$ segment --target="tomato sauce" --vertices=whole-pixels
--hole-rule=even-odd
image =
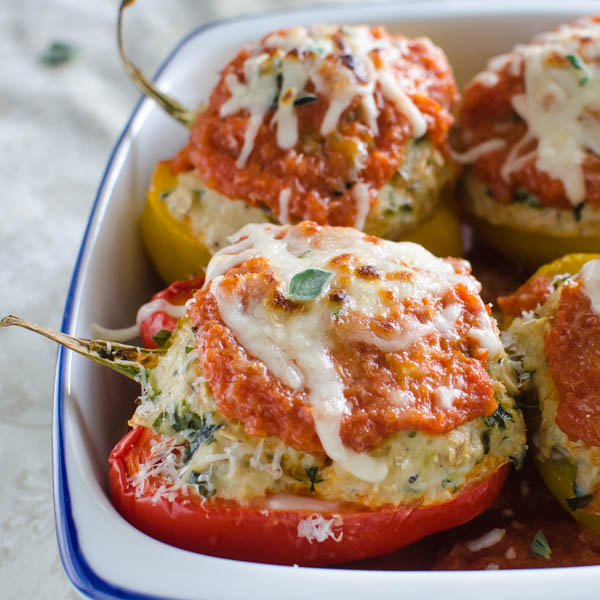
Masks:
[[[552,279],[544,275],[534,275],[513,294],[505,296],[498,297],[497,302],[505,319],[519,317],[523,312],[533,310],[544,303],[553,290],[550,284]]]
[[[243,80],[243,66],[250,53],[245,49],[224,69],[221,79],[211,95],[207,109],[199,115],[192,129],[190,141],[173,161],[175,171],[180,172],[195,168],[204,184],[228,197],[245,200],[249,205],[266,208],[278,216],[280,191],[287,188],[292,192],[288,202],[288,216],[291,221],[312,220],[322,224],[352,226],[356,222],[357,208],[352,189],[359,180],[370,185],[372,202],[376,196],[376,190],[388,183],[404,159],[407,142],[412,136],[409,120],[394,103],[384,97],[378,83],[375,92],[375,100],[378,110],[378,135],[369,128],[364,110],[357,96],[343,112],[334,131],[326,135],[320,134],[320,127],[330,102],[329,98],[317,91],[310,79],[305,87],[307,93],[316,96],[317,100],[294,108],[298,121],[298,142],[292,151],[279,147],[276,137],[276,127],[270,123],[276,107],[267,112],[256,136],[253,148],[244,167],[235,166],[244,142],[250,114],[245,109],[226,117],[220,117],[219,109],[231,96],[225,78],[232,73]],[[414,91],[407,93],[427,122],[427,136],[437,146],[442,147],[453,119],[448,111],[458,97],[451,69],[443,53],[431,44],[396,36],[392,38],[405,46],[403,58],[392,66],[394,76],[401,80],[409,78]],[[349,68],[347,50],[340,50],[339,54],[333,56],[333,70]],[[358,142],[367,149],[364,167],[358,171],[353,161]],[[377,38],[389,38],[382,28],[372,28],[372,35]],[[376,49],[370,52],[374,63],[383,60]],[[275,49],[262,47],[263,52],[274,53]],[[301,60],[308,59],[295,50]]]
[[[481,155],[472,165],[475,176],[487,185],[492,196],[499,202],[507,204],[512,202],[518,188],[525,188],[544,205],[560,209],[572,210],[573,206],[568,200],[563,183],[546,172],[537,168],[535,155],[525,162],[521,168],[511,172],[507,180],[502,176],[501,170],[511,149],[519,142],[527,130],[527,125],[512,107],[512,98],[525,92],[523,68],[515,76],[509,63],[497,72],[498,80],[493,86],[475,79],[464,92],[457,119],[457,133],[452,139],[458,151],[463,152],[487,140],[502,138],[507,144],[501,149]],[[585,185],[585,201],[594,204],[600,204],[600,157],[588,150],[582,165]],[[536,148],[537,143],[533,142],[524,147],[520,155],[524,155]]]
[[[558,308],[553,324],[545,339],[545,354],[549,364],[549,372],[559,392],[559,402],[556,419],[557,426],[574,441],[581,440],[589,445],[600,446],[600,404],[597,399],[600,388],[600,316],[593,311],[590,299],[583,287],[583,282],[579,280],[567,283],[563,286]]]
[[[342,417],[340,434],[343,444],[359,453],[379,447],[391,433],[401,430],[420,430],[435,434],[444,433],[473,418],[492,414],[497,406],[490,377],[486,371],[487,351],[465,334],[478,325],[484,305],[462,284],[458,284],[437,301],[427,298],[417,301],[410,298],[395,304],[386,319],[368,317],[361,313],[341,312],[333,319],[327,335],[331,343],[331,357],[344,386],[344,393],[350,413]],[[195,294],[196,301],[187,309],[196,328],[202,369],[208,380],[216,403],[226,418],[235,418],[244,424],[248,434],[261,436],[274,435],[295,448],[313,453],[322,453],[322,446],[315,430],[308,390],[293,390],[271,374],[263,363],[250,355],[237,341],[233,333],[221,319],[216,298],[207,290]],[[274,319],[284,321],[304,309],[303,304],[283,297],[276,279],[264,258],[254,258],[227,272],[220,284],[220,288],[246,305],[249,301],[266,303]],[[442,337],[435,328],[402,351],[387,352],[375,345],[352,339],[351,332],[378,332],[401,331],[407,319],[416,317],[421,323],[429,323],[439,311],[451,304],[460,306],[455,338]],[[441,386],[462,392],[447,405],[438,396]],[[348,254],[330,260],[331,269],[347,269]],[[344,293],[333,290],[329,298],[332,314]],[[366,278],[378,275],[367,269],[362,272]]]
[[[547,489],[533,465],[529,462],[521,472],[512,472],[498,498],[485,513],[461,526],[429,537],[405,549],[380,557],[344,565],[347,569],[404,570],[469,570],[543,568],[594,565],[600,564],[600,535],[578,524],[558,503]],[[500,542],[476,551],[469,550],[470,542],[477,540],[494,529],[502,529],[506,531]],[[534,554],[531,548],[534,537],[542,530],[551,553],[549,558]]]

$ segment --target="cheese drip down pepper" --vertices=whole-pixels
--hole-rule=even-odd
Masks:
[[[163,348],[153,351],[131,349],[126,353],[128,374],[143,384],[139,404],[129,423],[134,428],[115,448],[110,458],[110,482],[114,505],[133,524],[156,538],[191,550],[246,560],[320,565],[352,560],[392,551],[433,532],[455,526],[476,516],[495,498],[506,476],[509,462],[520,463],[525,445],[522,416],[511,394],[515,387],[492,321],[478,295],[479,286],[463,260],[440,260],[415,244],[386,242],[349,228],[320,227],[312,222],[295,226],[249,225],[240,232],[235,242],[213,258],[207,270],[205,286],[186,303],[187,315],[178,320]],[[260,527],[264,530],[259,548],[246,542]],[[149,355],[153,362],[138,365],[128,357]],[[333,399],[321,392],[341,390]],[[264,337],[253,335],[258,322]],[[97,345],[78,342],[80,350]],[[109,362],[122,368],[118,356]],[[9,319],[2,324],[23,324]]]

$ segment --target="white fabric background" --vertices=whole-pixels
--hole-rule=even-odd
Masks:
[[[115,32],[118,0],[0,0],[0,316],[11,313],[59,329],[71,274],[95,192],[111,150],[139,95],[127,78],[117,54]],[[0,594],[3,599],[76,598],[64,575],[57,552],[52,507],[50,449],[51,411],[56,346],[23,330],[0,330]],[[175,43],[193,27],[219,18],[270,9],[319,3],[314,0],[180,0],[174,1],[141,0],[126,13],[127,46],[131,56],[151,75]],[[78,47],[78,58],[67,64],[52,68],[40,63],[39,56],[56,39]]]

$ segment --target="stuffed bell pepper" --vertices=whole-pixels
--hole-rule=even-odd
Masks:
[[[175,327],[152,315],[170,310],[170,292],[154,299],[143,312],[142,334],[163,343],[157,350],[141,350],[112,343],[93,358],[111,363],[143,384],[138,406],[129,423],[132,429],[110,455],[110,489],[115,507],[129,522],[155,538],[186,549],[231,558],[287,564],[320,565],[344,562],[391,552],[432,533],[460,525],[482,512],[496,497],[512,464],[521,464],[525,449],[524,421],[512,395],[517,391],[515,376],[467,261],[437,258],[415,243],[384,241],[353,229],[303,222],[294,226],[247,224],[209,263],[203,288],[198,280],[187,289],[195,289]]]
[[[539,265],[571,252],[600,252],[600,62],[600,17],[588,17],[539,35],[529,45],[517,45],[510,53],[491,59],[486,70],[476,76],[465,90],[453,135],[454,157],[467,165],[462,182],[465,207],[474,219],[477,234],[512,259]]]
[[[173,160],[158,163],[141,221],[144,243],[161,276],[168,281],[188,277],[228,242],[226,238],[248,223],[295,223],[306,219],[327,225],[352,226],[383,238],[415,240],[442,256],[461,255],[460,227],[449,196],[457,172],[445,146],[452,119],[450,111],[458,98],[454,78],[444,53],[425,38],[414,39],[389,34],[381,27],[320,25],[309,28],[297,27],[268,34],[260,42],[246,48],[227,64],[205,107],[190,118],[190,140]]]
[[[561,504],[581,523],[600,533],[600,410],[598,400],[600,382],[600,257],[590,254],[571,254],[541,268],[513,295],[499,298],[507,329],[503,335],[509,354],[517,366],[525,393],[539,409],[535,411],[530,426],[533,436],[536,463],[545,482]]]

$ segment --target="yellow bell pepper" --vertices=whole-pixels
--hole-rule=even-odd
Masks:
[[[535,461],[537,467],[547,487],[559,502],[563,508],[569,512],[573,518],[583,525],[589,527],[596,532],[600,534],[600,513],[589,511],[584,507],[573,511],[566,500],[574,496],[574,483],[576,475],[576,468],[574,465],[563,459],[564,460],[548,462]]]
[[[455,208],[454,203],[443,198],[429,218],[425,220],[410,232],[401,238],[402,241],[411,241],[420,244],[438,257],[460,257],[462,253],[462,244],[461,225],[458,212]]]
[[[566,254],[600,252],[600,237],[566,237],[528,231],[517,227],[510,227],[502,225],[495,225],[477,217],[472,217],[475,230],[480,237],[502,254],[518,262],[534,266],[550,262]]]
[[[177,183],[177,176],[172,172],[170,162],[160,162],[157,166],[148,192],[140,223],[143,243],[156,269],[163,280],[169,283],[178,280],[184,280],[197,273],[208,264],[211,255],[207,247],[194,233],[190,226],[185,221],[179,220],[172,216],[168,209],[167,204],[160,198],[163,193],[175,187]]]
[[[144,245],[155,267],[162,279],[168,283],[178,280],[183,280],[197,273],[207,265],[211,257],[211,252],[186,221],[177,219],[169,212],[168,207],[160,196],[177,185],[177,176],[172,172],[170,162],[166,161],[158,164],[155,170],[141,218],[141,234]],[[438,256],[460,256],[462,252],[462,243],[459,217],[452,202],[444,200],[438,206],[430,217],[401,239],[419,243]]]

